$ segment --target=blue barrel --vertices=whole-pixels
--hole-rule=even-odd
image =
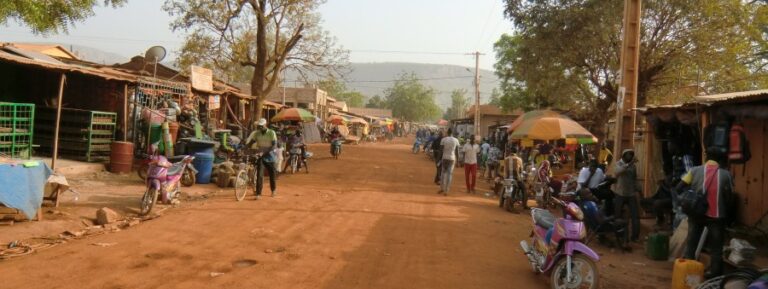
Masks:
[[[214,155],[210,153],[196,153],[193,162],[194,167],[196,168],[198,172],[196,175],[196,183],[201,184],[206,184],[210,183],[213,167]]]
[[[208,154],[214,154],[214,149],[217,143],[213,141],[196,139],[190,139],[186,146],[187,146],[187,150],[189,154],[203,153]]]

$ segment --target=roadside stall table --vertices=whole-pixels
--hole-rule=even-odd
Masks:
[[[24,161],[16,163],[0,163],[0,205],[0,220],[10,218],[17,220],[23,219],[20,214],[30,220],[42,218],[40,208],[43,201],[45,185],[49,177],[52,173],[51,169],[43,161]]]

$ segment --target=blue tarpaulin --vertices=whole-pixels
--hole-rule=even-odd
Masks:
[[[43,162],[39,162],[39,165],[31,167],[26,167],[21,164],[16,165],[4,164],[0,164],[0,202],[7,207],[15,208],[21,210],[31,221],[36,215],[37,211],[42,204],[45,184],[52,172],[48,166]]]

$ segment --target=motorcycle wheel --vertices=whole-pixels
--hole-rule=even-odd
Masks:
[[[513,198],[505,198],[504,201],[503,207],[506,211],[511,212],[515,211],[514,210],[514,205]]]
[[[308,159],[307,161],[306,159],[303,163],[305,168],[305,172],[308,174],[310,173],[308,162],[309,163]]]
[[[150,213],[153,207],[157,201],[158,195],[158,190],[154,188],[149,188],[145,193],[142,198],[140,206],[140,215],[144,216]]]
[[[567,280],[567,267],[568,259],[564,256],[558,260],[556,264],[553,267],[551,275],[551,288],[556,289],[576,288],[593,289],[599,288],[599,273],[596,264],[588,257],[582,254],[574,254],[571,259],[571,264],[573,277],[572,280]]]
[[[298,161],[298,157],[294,156],[292,156],[290,160],[290,166],[291,168],[290,173],[293,174],[297,171]]]
[[[179,182],[183,185],[181,186],[189,187],[194,185],[196,181],[196,176],[193,171],[189,168],[185,168],[182,176]]]
[[[144,181],[146,180],[148,174],[149,164],[145,163],[146,164],[142,164],[137,171],[138,176]]]
[[[247,170],[240,170],[236,176],[234,187],[235,187],[235,196],[237,201],[242,201],[245,197],[246,196],[249,183],[249,179],[248,175]]]

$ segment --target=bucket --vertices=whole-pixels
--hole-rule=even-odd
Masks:
[[[134,144],[130,142],[116,141],[111,143],[110,163],[109,170],[113,173],[130,173],[132,169]]]
[[[175,144],[177,140],[178,133],[180,126],[178,123],[179,122],[169,122],[169,134],[170,132],[172,142]]]
[[[196,153],[193,162],[194,167],[196,168],[198,172],[196,175],[196,183],[201,184],[206,184],[210,183],[213,167],[214,154],[206,153]]]
[[[212,141],[197,139],[192,139],[187,145],[187,149],[189,154],[202,153],[210,154],[214,154],[214,148],[217,142]]]

